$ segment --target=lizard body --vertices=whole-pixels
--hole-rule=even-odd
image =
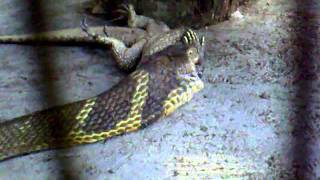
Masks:
[[[14,43],[19,44],[43,42],[46,43],[95,43],[110,46],[112,54],[120,69],[127,71],[132,71],[137,64],[139,63],[140,57],[150,55],[160,51],[169,46],[174,44],[180,40],[187,28],[179,28],[171,30],[165,23],[156,21],[151,18],[141,15],[137,15],[132,5],[129,5],[124,7],[123,13],[126,13],[128,18],[128,27],[114,27],[110,26],[89,28],[83,23],[82,28],[77,28],[53,31],[34,34],[24,35],[0,36],[0,43]]]

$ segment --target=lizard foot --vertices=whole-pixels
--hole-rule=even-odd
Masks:
[[[107,31],[107,26],[104,26],[103,28],[103,32],[105,36],[106,37],[110,37],[110,36]]]
[[[86,18],[83,18],[80,24],[80,26],[81,30],[87,34],[87,36],[88,36],[96,40],[97,38],[98,40],[98,35],[95,33],[91,32],[87,23],[86,22]]]
[[[199,42],[199,39],[197,35],[193,30],[189,29],[187,29],[187,30],[184,34],[182,38],[183,38],[183,43],[187,45],[191,45],[195,43]]]
[[[103,27],[103,31],[104,35],[100,35],[90,31],[90,29],[86,22],[86,21],[85,17],[81,22],[80,26],[82,30],[82,31],[86,33],[88,37],[92,38],[95,42],[108,45],[111,44],[110,39],[111,39],[107,31],[107,26],[105,26]]]
[[[119,9],[118,9],[115,11],[121,14],[119,18],[115,18],[117,19],[128,18],[127,23],[129,27],[136,27],[137,22],[136,18],[137,20],[137,15],[133,5],[131,4],[121,4]]]
[[[205,45],[205,37],[203,36],[200,37],[200,40],[197,34],[191,29],[187,29],[183,36],[182,37],[183,39],[183,43],[188,45],[195,44],[195,43],[199,45],[200,47],[204,47]]]
[[[124,3],[120,5],[119,9],[116,10],[116,12],[120,13],[125,16],[128,16],[129,12],[129,8],[130,4],[124,4]]]
[[[120,8],[119,8],[112,12],[118,13],[120,14],[119,17],[118,17],[111,19],[110,23],[111,22],[112,22],[116,21],[121,20],[128,17],[129,7],[129,5],[123,3],[123,4],[120,5]]]
[[[195,64],[197,65],[198,69],[198,76],[201,77],[205,69],[204,65],[203,64],[204,58],[205,40],[204,36],[203,36],[199,39],[198,35],[192,30],[188,28],[182,37],[182,39],[183,43],[188,46],[195,46],[196,50],[197,49],[199,57],[195,58],[196,57],[192,57],[192,53],[187,55],[191,58],[198,59]],[[190,52],[192,52],[191,50]]]

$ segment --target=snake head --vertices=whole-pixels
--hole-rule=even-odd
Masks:
[[[182,41],[170,46],[165,49],[150,56],[146,56],[140,61],[145,62],[140,64],[138,68],[142,68],[154,75],[158,79],[163,79],[161,80],[156,80],[160,83],[164,79],[169,82],[168,78],[169,79],[176,79],[183,88],[184,89],[189,89],[191,94],[195,93],[201,90],[204,86],[204,85],[201,79],[201,67],[203,55],[202,56],[204,46],[203,39],[199,38],[192,30],[188,30],[184,36],[182,37]]]
[[[204,88],[204,84],[201,79],[203,71],[204,51],[205,43],[203,37],[199,38],[195,32],[190,29],[188,29],[185,33],[182,38],[181,44],[176,46],[179,48],[174,50],[175,53],[171,57],[172,61],[175,61],[175,68],[177,79],[181,82],[181,86],[187,87],[187,89],[191,90],[192,94],[199,92],[200,90]]]

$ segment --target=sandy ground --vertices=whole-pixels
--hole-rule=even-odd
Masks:
[[[294,8],[294,3],[290,0],[258,0],[245,7],[240,8],[229,21],[200,30],[207,37],[206,70],[204,77],[206,88],[188,104],[184,106],[168,118],[164,119],[141,131],[114,138],[104,142],[81,146],[66,150],[48,151],[15,158],[0,163],[0,179],[59,179],[72,177],[76,179],[239,179],[292,179],[300,163],[295,158],[295,153],[305,153],[306,144],[297,144],[292,132],[295,128],[291,119],[297,112],[292,102],[298,89],[295,77],[298,67],[294,60],[300,54],[293,42],[293,35],[296,30],[293,21],[299,14]],[[41,82],[39,65],[33,60],[33,51],[38,49],[30,46],[0,45],[0,119],[3,121],[49,107],[92,97],[109,88],[125,75],[117,70],[108,52],[102,49],[89,47],[49,47],[55,59],[55,70],[59,75],[50,78],[59,90],[59,100],[52,104],[42,103],[40,97],[46,89]],[[0,1],[0,34],[15,34],[28,32],[23,16],[29,11],[23,8],[23,2],[16,0]],[[52,21],[51,30],[69,27],[77,27],[81,18],[81,8],[80,1],[56,1],[50,0],[47,12]],[[316,90],[310,95],[314,103],[311,129],[313,130],[309,154],[304,176],[314,179],[320,179],[320,142],[315,138],[319,136],[319,112],[317,104],[319,97]],[[315,3],[307,6],[312,12],[306,20],[313,19],[316,33],[311,39],[319,44],[320,5]],[[313,59],[319,59],[319,48],[313,51]],[[313,87],[319,87],[316,82]]]

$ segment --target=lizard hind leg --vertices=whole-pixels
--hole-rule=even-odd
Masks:
[[[129,8],[127,4],[122,4],[121,3],[120,8],[117,9],[113,12],[119,13],[119,17],[113,19],[112,18],[110,22],[115,22],[113,21],[121,20],[128,17]]]
[[[137,19],[138,15],[137,15],[133,6],[134,5],[123,3],[121,4],[120,4],[118,9],[114,11],[120,13],[120,17],[115,19],[118,19],[127,18],[127,23],[128,27],[133,28],[141,28],[145,27],[145,25],[143,26],[142,27]]]
[[[109,38],[106,40],[110,43],[111,49],[111,51],[116,62],[119,68],[125,71],[132,71],[136,66],[139,62],[138,62],[140,57],[142,53],[143,48],[146,42],[145,38],[137,42],[130,47],[128,47],[121,41],[117,39],[113,38]]]
[[[120,12],[121,16],[119,18],[127,17],[127,21],[128,27],[133,28],[141,28],[147,30],[147,32],[152,33],[150,34],[155,34],[168,31],[171,29],[163,22],[159,22],[152,18],[146,16],[140,15],[137,14],[132,4],[121,4],[119,9],[115,11]]]
[[[81,24],[81,29],[90,37],[96,42],[101,44],[110,46],[113,57],[115,60],[117,64],[120,69],[126,71],[130,71],[137,65],[139,57],[141,56],[142,50],[147,40],[143,39],[138,41],[130,47],[126,46],[125,42],[124,42],[120,40],[109,36],[107,31],[105,27],[103,31],[105,35],[99,35],[90,31],[90,30],[84,19]]]

